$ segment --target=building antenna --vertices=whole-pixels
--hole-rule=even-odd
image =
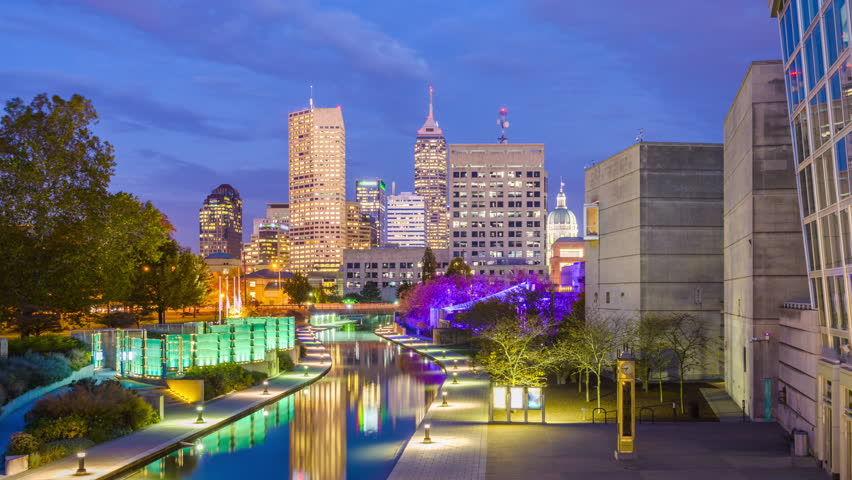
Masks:
[[[501,130],[501,134],[498,138],[498,143],[503,144],[507,144],[509,139],[505,136],[506,130],[509,126],[509,123],[507,119],[507,110],[504,106],[498,110],[499,117],[497,121],[497,125]]]
[[[434,90],[432,86],[429,86],[429,97],[430,95],[429,104],[429,111],[428,118],[433,118],[433,92]]]
[[[310,85],[310,93],[309,102],[310,110],[313,110],[314,106],[313,101],[313,85]]]
[[[644,142],[644,129],[642,128],[640,128],[637,136],[635,137],[634,142],[635,143],[640,143]]]

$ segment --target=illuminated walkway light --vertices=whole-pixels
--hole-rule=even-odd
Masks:
[[[88,475],[88,473],[85,467],[85,462],[86,452],[77,452],[78,464],[78,468],[75,473],[76,476]]]
[[[264,385],[264,389],[262,393],[262,395],[269,395],[269,393],[268,388],[269,384],[268,380],[264,380],[263,385]]]
[[[424,443],[432,443],[432,442],[430,434],[431,425],[427,423],[427,424],[424,425],[424,434],[425,432],[423,444]]]
[[[196,407],[197,413],[197,418],[195,422],[197,424],[202,424],[206,422],[203,418],[203,413],[204,407],[200,405]]]

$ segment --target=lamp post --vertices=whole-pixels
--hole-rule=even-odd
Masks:
[[[458,379],[457,381],[458,374],[457,372],[453,372],[453,380],[452,384],[458,384]]]
[[[427,424],[424,425],[424,439],[423,443],[432,443],[432,442],[430,434],[431,425],[427,423]]]
[[[278,264],[274,262],[273,267],[277,270],[278,278],[277,284],[279,296],[281,297],[282,303],[283,305],[283,290],[281,284],[281,269],[280,269]]]
[[[308,367],[306,364],[304,367],[304,377],[308,377],[309,375],[308,371]]]
[[[263,385],[264,385],[264,389],[262,393],[262,395],[269,395],[269,393],[268,388],[269,384],[268,380],[264,380]]]
[[[203,418],[203,413],[204,407],[200,405],[196,407],[197,413],[197,418],[195,422],[197,424],[202,424],[206,422]]]
[[[86,475],[88,473],[85,467],[85,462],[86,452],[77,452],[78,464],[78,468],[75,473],[76,476]]]
[[[441,407],[448,407],[447,397],[448,393],[449,392],[444,391],[443,393],[442,391],[442,403]]]

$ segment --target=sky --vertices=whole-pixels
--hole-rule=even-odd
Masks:
[[[641,128],[647,141],[686,142],[722,142],[724,119],[751,61],[780,59],[777,25],[763,0],[683,1],[473,0],[145,0],[0,0],[0,45],[4,46],[0,80],[3,102],[16,96],[28,100],[42,92],[68,97],[76,92],[92,100],[100,118],[95,133],[115,146],[117,166],[111,189],[129,192],[155,205],[171,219],[177,240],[197,251],[198,211],[206,195],[221,183],[233,184],[243,197],[245,241],[251,231],[252,218],[264,216],[265,202],[287,202],[287,113],[307,107],[312,84],[316,107],[342,107],[347,135],[347,196],[353,199],[355,178],[396,181],[400,192],[413,190],[413,148],[416,132],[427,116],[429,85],[435,88],[435,116],[449,143],[497,143],[497,109],[508,107],[509,143],[544,143],[551,209],[563,177],[569,206],[582,220],[584,169],[630,146]]]

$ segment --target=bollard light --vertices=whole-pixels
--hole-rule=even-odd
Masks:
[[[262,415],[265,417],[269,416],[269,411],[266,409],[264,409]]]
[[[78,464],[78,468],[74,475],[85,475],[88,473],[85,467],[85,462],[86,452],[77,452]]]
[[[444,391],[443,393],[442,391],[442,403],[441,407],[446,407],[448,406],[447,399],[448,392]]]
[[[456,370],[458,369],[458,360],[456,359],[453,360],[454,364],[453,369]]]
[[[308,367],[306,364],[304,367],[304,377],[308,377],[309,375],[308,371]]]
[[[205,422],[203,418],[203,413],[204,407],[200,405],[196,407],[197,413],[197,418],[195,422],[196,424],[200,424],[205,423]]]
[[[442,358],[446,358],[446,350],[442,350]]]
[[[457,381],[458,374],[457,372],[453,372],[453,384],[458,384],[458,379]]]
[[[269,382],[266,380],[264,380],[263,385],[264,385],[264,389],[262,393],[262,395],[269,395],[268,386],[269,386]]]
[[[424,427],[424,434],[425,432],[424,438],[424,442],[422,443],[430,443],[432,442],[430,434],[431,425],[429,424],[425,424]]]

